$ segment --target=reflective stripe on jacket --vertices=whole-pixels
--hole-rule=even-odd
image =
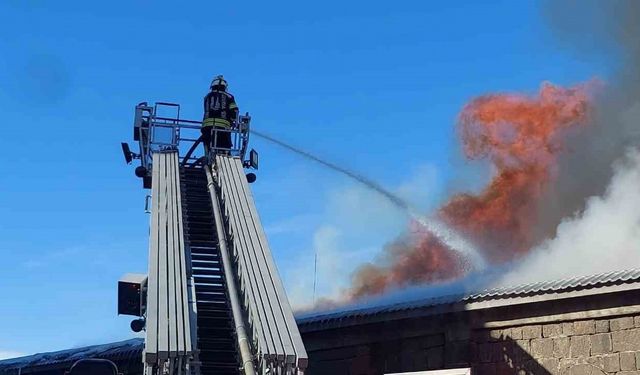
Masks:
[[[209,127],[214,126],[226,128],[231,128],[231,124],[228,120],[220,118],[205,118],[207,119],[203,120],[202,127]]]

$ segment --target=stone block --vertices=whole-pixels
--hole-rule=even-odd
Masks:
[[[604,367],[604,361],[602,356],[596,356],[594,357],[590,357],[586,358],[586,362],[596,368],[601,369]]]
[[[507,329],[502,329],[503,340],[509,340],[507,339],[512,338],[511,333],[511,328],[505,328]]]
[[[543,358],[539,360],[539,362],[540,366],[546,370],[546,372],[552,375],[558,374],[559,370],[558,371],[559,365],[559,360],[556,358]]]
[[[640,352],[636,352],[636,368],[640,370]]]
[[[498,363],[499,364],[506,364],[511,367],[513,367],[516,362],[517,364],[517,361],[514,352],[514,346],[512,342],[508,347],[503,347],[500,352],[499,350],[500,359]]]
[[[536,360],[530,359],[532,360],[525,361],[523,365],[523,367],[527,372],[525,373],[530,374],[543,374],[544,372],[539,362]]]
[[[469,344],[469,361],[472,363],[479,363],[479,351],[482,345],[472,341],[470,341]]]
[[[492,342],[500,341],[504,339],[504,330],[490,330],[489,333],[489,341]]]
[[[530,341],[526,340],[516,340],[515,344],[512,350],[513,353],[512,358],[519,363],[522,363],[522,361],[527,360],[531,358],[531,345]]]
[[[616,375],[640,375],[640,371],[620,371],[622,372],[617,372]]]
[[[473,340],[477,343],[481,343],[488,342],[489,340],[489,330],[476,330],[472,332],[472,336]]]
[[[529,341],[530,340],[516,340],[516,346],[514,350],[520,352],[528,354],[531,353],[531,345]]]
[[[439,369],[443,367],[444,363],[444,349],[441,345],[440,347],[435,347],[427,349],[427,364],[429,369]]]
[[[634,328],[634,329],[619,331],[612,332],[613,350],[614,352],[635,351],[640,351],[640,328]]]
[[[424,341],[424,346],[425,348],[429,348],[439,346],[443,346],[444,344],[444,335],[442,334],[438,334],[434,335],[431,335],[426,337]]]
[[[599,320],[595,322],[595,327],[596,333],[606,333],[610,331],[609,322],[608,320]]]
[[[494,346],[492,343],[486,343],[482,344],[479,344],[478,347],[477,354],[479,362],[483,363],[487,363],[491,362],[494,356],[492,353]]]
[[[640,316],[635,316],[634,319],[634,326],[636,327],[640,327]]]
[[[509,362],[512,357],[513,347],[513,343],[501,342],[495,344],[494,353],[495,357],[495,361],[501,363]]]
[[[557,358],[565,358],[569,357],[570,339],[569,337],[562,337],[553,339],[553,356]]]
[[[562,327],[563,335],[567,336],[571,336],[574,335],[574,328],[573,323],[562,323]]]
[[[424,337],[415,337],[413,338],[409,338],[402,340],[401,345],[402,346],[401,351],[403,353],[409,352],[422,353],[424,348],[423,341],[424,343]],[[361,346],[356,348],[357,354],[367,354],[362,352],[363,348],[366,348],[366,346]]]
[[[598,368],[590,364],[578,364],[568,368],[566,371],[562,372],[562,375],[604,375],[604,373]]]
[[[445,335],[445,339],[448,341],[468,341],[471,336],[471,331],[468,326],[463,324],[455,325],[448,326]]]
[[[559,370],[561,374],[565,374],[566,371],[580,363],[584,363],[584,358],[579,359],[577,358],[562,358],[561,360],[560,358]]]
[[[400,368],[414,369],[423,368],[427,367],[427,361],[426,356],[420,351],[415,349],[415,347],[408,346],[408,347],[405,346],[406,342],[402,342],[402,350],[398,353],[398,357]],[[357,357],[351,359],[352,363],[355,362],[362,362],[366,363],[367,361]]]
[[[588,320],[584,321],[580,321],[574,322],[574,334],[577,335],[581,335],[594,334],[595,332],[595,321],[593,320]]]
[[[610,327],[611,331],[617,331],[629,329],[634,328],[634,321],[633,317],[621,317],[623,318],[618,318],[610,320]]]
[[[624,371],[635,370],[636,370],[636,357],[635,352],[621,352],[623,353],[619,353],[620,357],[620,369]]]
[[[553,357],[553,350],[554,348],[553,343],[553,339],[547,338],[543,338],[539,339],[535,339],[531,340],[531,353],[534,358],[549,358]]]
[[[558,337],[562,335],[562,324],[548,324],[543,326],[543,337],[547,338],[548,337]]]
[[[539,325],[533,325],[531,326],[526,326],[522,328],[523,338],[523,339],[527,340],[528,339],[541,338],[542,336],[542,327]]]
[[[600,334],[596,334],[591,336],[591,355],[603,354],[612,353],[612,346],[611,337],[609,333],[602,333]]]
[[[619,354],[618,353],[614,354],[605,355],[601,358],[603,358],[604,371],[607,372],[615,372],[620,371],[620,361]]]
[[[572,336],[570,342],[570,356],[575,358],[576,357],[588,357],[590,354],[590,346],[591,342],[589,336]]]
[[[444,353],[445,353],[445,365],[458,366],[458,365],[463,366],[469,364],[470,354],[470,349],[468,341],[457,341],[453,342],[446,342]]]
[[[496,365],[494,364],[483,364],[477,367],[477,371],[478,375],[495,375],[497,374]]]
[[[504,363],[498,363],[496,366],[496,375],[513,375],[514,373],[514,369],[510,364]]]
[[[511,338],[515,340],[523,340],[522,327],[514,327],[512,328],[511,328],[509,333]]]

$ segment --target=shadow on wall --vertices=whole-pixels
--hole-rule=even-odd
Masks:
[[[546,359],[535,359],[530,354],[529,341],[521,340],[516,340],[510,337],[500,336],[497,342],[490,342],[491,338],[488,338],[487,342],[471,342],[470,345],[476,352],[471,354],[470,362],[472,363],[472,374],[476,374],[480,375],[485,374],[497,375],[508,374],[521,374],[552,375],[546,368],[557,368],[558,364],[558,359],[550,359],[553,363],[545,363]]]
[[[312,360],[309,374],[379,375],[392,373],[419,372],[428,375],[430,370],[437,370],[451,368],[471,368],[473,375],[606,375],[603,371],[591,364],[568,364],[563,369],[557,358],[535,358],[530,355],[529,340],[518,340],[503,336],[496,338],[488,337],[487,330],[484,335],[477,333],[474,338],[464,343],[445,343],[442,335],[436,336],[397,340],[352,348],[333,349],[322,353],[322,360]]]
[[[558,369],[558,359],[534,359],[529,353],[529,340],[517,340],[507,337],[494,338],[488,337],[488,331],[481,331],[485,333],[476,333],[467,340],[453,341],[445,341],[445,334],[433,335],[379,342],[367,345],[344,347],[313,352],[310,353],[310,363],[309,374],[379,375],[390,373],[397,373],[454,368],[472,368],[472,375],[494,375],[519,374],[552,375],[546,368]],[[582,372],[578,369],[571,372],[562,373],[562,375],[597,375],[597,372]]]
[[[496,359],[496,364],[479,364],[472,367],[472,374],[485,375],[505,375],[509,374],[526,375],[549,375],[553,374],[562,375],[607,375],[602,370],[595,366],[590,364],[576,364],[568,363],[562,366],[558,358],[534,358],[529,354],[531,350],[529,342],[523,346],[518,341],[508,337],[501,336],[500,341],[496,343],[495,351],[497,351]],[[478,357],[474,361],[488,361],[487,352],[493,352],[489,349],[487,350],[478,350]],[[541,350],[553,352],[559,349],[555,346],[551,348],[545,348]],[[567,337],[567,346],[569,341]]]

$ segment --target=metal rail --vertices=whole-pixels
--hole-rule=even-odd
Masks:
[[[176,151],[158,152],[153,154],[153,161],[156,166],[153,171],[152,200],[149,257],[146,337],[143,354],[146,375],[162,374],[163,369],[169,369],[171,373],[186,374],[188,361],[193,353],[190,305],[190,292],[188,287],[189,273],[187,268],[183,225],[181,212],[178,155]]]
[[[304,372],[308,365],[308,357],[272,255],[245,176],[241,160],[235,157],[217,154],[214,165],[216,180],[221,192],[221,199],[227,219],[230,242],[237,265],[237,274],[244,296],[245,304],[253,334],[253,339],[263,373],[272,372],[284,374],[295,374]]]
[[[243,371],[245,375],[254,375],[256,374],[253,362],[253,358],[248,338],[245,327],[243,309],[239,300],[238,291],[236,285],[236,279],[233,265],[227,247],[226,234],[223,225],[223,220],[218,196],[211,171],[208,166],[205,167],[209,191],[212,203],[216,229],[219,241],[219,248],[221,255],[229,298],[231,305],[233,318],[235,326],[237,341],[241,357]]]

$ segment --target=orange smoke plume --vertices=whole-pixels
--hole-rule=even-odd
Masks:
[[[480,195],[463,194],[454,197],[440,211],[441,217],[455,228],[472,238],[485,253],[487,260],[494,263],[512,260],[527,252],[532,246],[531,228],[535,225],[537,202],[554,177],[557,156],[563,149],[563,142],[569,129],[585,123],[589,113],[588,84],[566,89],[544,82],[538,97],[532,98],[521,95],[488,95],[477,98],[464,107],[460,116],[459,123],[465,155],[469,159],[488,159],[496,169],[496,175]]]
[[[447,248],[443,243],[430,233],[419,223],[413,222],[411,234],[401,238],[386,247],[386,255],[388,259],[388,266],[382,266],[370,264],[362,266],[355,275],[353,285],[348,294],[348,299],[355,299],[368,295],[380,294],[392,286],[397,287],[443,281],[455,279],[464,275],[471,266],[463,255],[454,250]]]
[[[484,95],[473,100],[461,110],[458,124],[465,156],[469,159],[487,159],[495,169],[495,175],[483,191],[476,195],[467,193],[454,196],[437,213],[441,219],[473,241],[482,252],[487,262],[497,264],[515,259],[526,253],[533,245],[532,230],[537,218],[537,203],[554,178],[557,155],[563,151],[563,142],[569,130],[587,122],[590,113],[589,94],[591,83],[570,88],[563,88],[544,82],[538,95],[534,97],[517,94]],[[407,238],[387,246],[385,259],[377,265],[368,264],[355,271],[352,288],[346,293],[353,298],[378,294],[392,288],[457,279],[469,270],[468,263],[461,254],[447,247],[435,237],[424,231],[412,231]]]

